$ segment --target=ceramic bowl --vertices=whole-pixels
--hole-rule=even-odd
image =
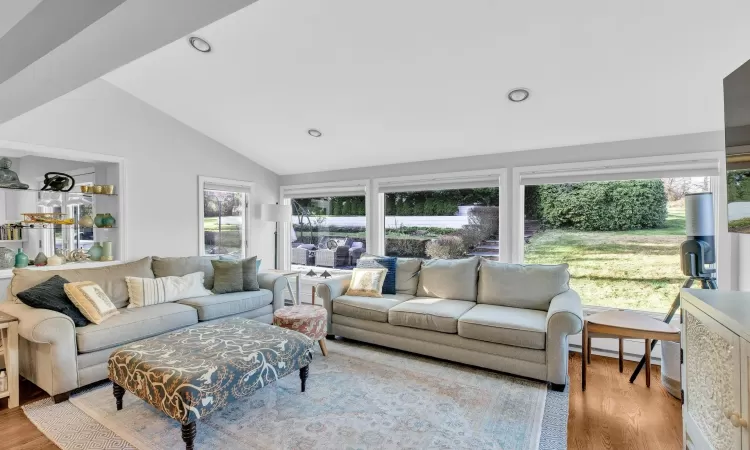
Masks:
[[[114,193],[114,185],[103,185],[102,188],[102,193],[108,195],[113,195]]]
[[[93,193],[96,194],[101,194],[103,190],[103,186],[99,185],[94,185],[93,188]]]
[[[91,192],[91,186],[87,185],[81,185],[80,187],[80,191],[83,193],[87,193]]]

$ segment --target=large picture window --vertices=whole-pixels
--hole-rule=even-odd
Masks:
[[[571,276],[570,287],[577,291],[586,305],[614,308],[640,310],[663,313],[668,310],[685,279],[680,267],[680,245],[685,239],[685,194],[710,191],[711,177],[674,178],[597,182],[583,182],[526,186],[524,192],[525,219],[524,224],[524,263],[551,264],[568,263]]]
[[[247,242],[245,235],[247,223],[246,210],[248,201],[247,193],[238,191],[213,189],[203,189],[203,221],[204,245],[203,252],[207,255],[226,255],[239,258],[245,257]]]
[[[477,188],[390,192],[385,193],[385,215],[384,219],[385,241],[385,254],[389,256],[409,257],[428,259],[454,259],[477,255],[497,260],[499,256],[499,219],[499,189],[497,185]]]
[[[291,265],[294,270],[303,270],[314,267],[347,270],[356,266],[357,260],[367,251],[366,228],[366,204],[364,194],[355,196],[325,196],[310,198],[291,198],[292,218],[290,255]]]

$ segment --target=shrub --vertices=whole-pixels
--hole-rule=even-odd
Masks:
[[[386,247],[385,252],[387,256],[423,258],[427,258],[426,250],[426,246],[430,239],[391,238],[389,236],[386,240]]]
[[[497,237],[499,226],[499,208],[492,206],[475,206],[469,210],[469,224],[477,227],[479,234],[479,240],[484,240]]]
[[[429,241],[426,246],[426,250],[427,256],[433,259],[452,259],[464,257],[467,251],[467,247],[462,237],[448,235]]]
[[[630,181],[596,182],[540,186],[539,191],[542,220],[547,227],[568,227],[588,231],[606,231],[656,228],[664,226],[667,215],[667,199],[662,180],[634,180]]]

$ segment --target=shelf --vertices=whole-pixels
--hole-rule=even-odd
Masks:
[[[0,244],[6,243],[23,243],[28,241],[26,239],[22,239],[20,240],[0,240]]]
[[[6,191],[15,192],[31,192],[40,193],[38,192],[47,193],[59,193],[65,195],[76,195],[90,197],[117,197],[119,194],[104,194],[86,193],[80,192],[80,189],[75,187],[69,192],[56,191],[35,189],[30,188],[28,189],[16,189],[6,188],[0,187],[0,192]]]
[[[111,230],[119,228],[117,227],[85,227],[74,224],[36,224],[33,226],[23,225],[22,228],[26,230],[52,230],[58,227],[64,229],[77,228],[81,229],[104,230]]]

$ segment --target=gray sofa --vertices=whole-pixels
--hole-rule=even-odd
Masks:
[[[460,260],[426,260],[398,258],[396,272],[396,294],[384,294],[382,298],[346,296],[349,278],[330,280],[317,285],[316,291],[329,314],[328,333],[370,343],[495,370],[549,382],[554,389],[563,390],[567,382],[568,336],[579,333],[584,325],[580,296],[568,286],[569,276],[566,265],[553,266],[504,264],[474,257]]]
[[[261,272],[257,275],[261,290],[207,296],[139,308],[128,309],[128,295],[125,276],[150,278],[166,276],[181,276],[199,271],[205,272],[204,286],[208,289],[213,288],[213,269],[210,261],[214,257],[148,258],[132,262],[89,269],[68,268],[57,270],[42,270],[16,269],[9,287],[6,302],[0,304],[0,310],[19,318],[19,356],[20,374],[60,401],[66,399],[70,390],[107,378],[107,359],[114,349],[124,344],[203,322],[238,316],[272,324],[274,310],[283,307],[286,279],[280,275]],[[100,285],[121,312],[102,323],[76,327],[69,317],[54,311],[29,307],[18,300],[15,295],[58,274],[70,281],[94,281]]]

